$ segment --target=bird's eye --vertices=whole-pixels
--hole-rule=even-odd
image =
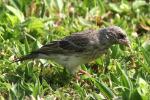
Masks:
[[[123,34],[119,34],[119,39],[121,39],[125,38],[125,35]]]

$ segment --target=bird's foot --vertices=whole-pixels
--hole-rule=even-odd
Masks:
[[[85,71],[81,69],[80,69],[78,73],[79,75],[83,75],[83,74],[88,76],[91,77],[92,75],[86,71]]]
[[[76,80],[80,80],[80,78],[81,80],[80,75],[85,75],[89,77],[92,77],[92,75],[86,71],[85,71],[81,69],[80,69],[78,73],[76,74],[75,78]]]

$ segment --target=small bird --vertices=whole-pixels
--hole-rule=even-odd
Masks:
[[[104,28],[97,30],[88,30],[71,34],[71,35],[66,37],[62,39],[57,41],[53,41],[48,44],[44,45],[40,48],[34,51],[33,51],[29,54],[21,57],[14,60],[15,62],[22,61],[30,59],[49,59],[56,62],[61,65],[65,67],[71,74],[75,74],[78,70],[79,72],[80,67],[79,65],[87,63],[97,58],[106,52],[111,46],[115,44],[119,44],[127,46],[131,46],[130,45],[129,41],[125,33],[120,27],[116,26],[112,26]]]

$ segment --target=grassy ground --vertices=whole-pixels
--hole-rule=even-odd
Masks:
[[[150,100],[150,34],[150,5],[149,0],[86,0],[0,0],[0,100],[8,99],[13,100],[23,100],[21,99],[32,100],[36,99],[55,100],[80,99],[85,100],[114,99],[118,100],[122,99],[127,100]],[[24,55],[46,43],[50,42],[50,41],[59,39],[72,33],[88,29],[97,29],[111,25],[115,25],[119,26],[125,30],[131,42],[131,49],[117,45],[112,47],[109,52],[98,59],[85,65],[81,65],[81,67],[92,75],[92,78],[85,75],[80,75],[81,80],[76,80],[64,72],[62,67],[54,62],[43,60],[26,61],[21,63],[12,63],[12,60],[16,57]]]

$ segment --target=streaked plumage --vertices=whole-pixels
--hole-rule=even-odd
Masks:
[[[61,40],[55,41],[50,42],[50,43],[43,46],[37,50],[32,52],[29,54],[19,58],[15,60],[16,62],[19,61],[23,61],[29,59],[33,59],[37,58],[42,59],[49,59],[54,61],[63,66],[67,69],[73,74],[80,68],[79,65],[87,63],[97,58],[101,55],[105,53],[108,48],[114,44],[118,44],[129,45],[129,42],[124,31],[119,27],[115,26],[111,26],[111,27],[104,28],[99,30],[88,30],[72,34],[69,36],[68,36]]]

